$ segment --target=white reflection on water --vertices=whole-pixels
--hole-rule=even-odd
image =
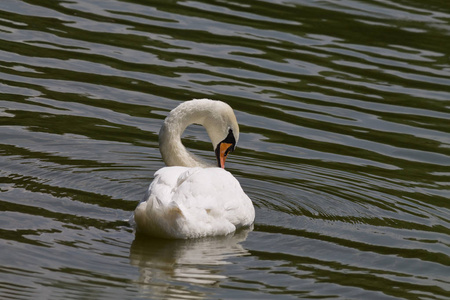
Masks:
[[[191,297],[202,298],[206,296],[204,292],[196,290],[193,286],[213,286],[227,278],[218,266],[231,264],[229,258],[248,255],[248,250],[244,249],[240,243],[246,239],[248,234],[252,229],[246,229],[229,236],[189,240],[173,240],[155,239],[137,235],[130,248],[130,263],[139,268],[140,275],[138,282],[143,293],[148,294],[162,296],[166,299]]]

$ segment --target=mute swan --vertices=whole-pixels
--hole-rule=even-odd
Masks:
[[[134,214],[137,232],[159,237],[182,239],[221,235],[226,235],[233,232],[238,228],[249,226],[254,222],[255,212],[252,202],[233,175],[224,169],[225,160],[230,151],[234,150],[239,137],[239,128],[232,108],[224,102],[205,99],[195,99],[183,103],[171,111],[164,121],[159,134],[159,147],[163,160],[167,166],[158,170],[144,198],[136,208]],[[207,163],[188,151],[181,142],[181,136],[186,127],[192,124],[199,124],[205,127],[213,145],[217,160],[218,167]]]

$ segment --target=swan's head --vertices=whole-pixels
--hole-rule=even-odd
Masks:
[[[203,124],[207,131],[213,145],[217,161],[218,167],[224,168],[226,159],[229,153],[235,150],[239,137],[239,127],[234,113],[231,107],[225,102],[208,100],[211,101],[212,106]]]

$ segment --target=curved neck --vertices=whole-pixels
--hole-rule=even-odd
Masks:
[[[174,109],[165,120],[159,134],[159,147],[164,163],[168,166],[204,167],[214,167],[215,165],[206,162],[192,153],[188,151],[182,143],[181,136],[186,128],[190,125],[195,123],[196,124],[204,125],[205,122],[204,111],[195,110],[193,107],[184,107],[184,109]]]
[[[164,123],[160,131],[159,136],[159,147],[162,158],[166,166],[174,166],[197,167],[214,167],[214,165],[208,163],[203,160],[187,150],[181,141],[181,136],[184,130],[184,129],[179,131]]]

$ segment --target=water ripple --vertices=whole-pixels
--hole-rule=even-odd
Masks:
[[[450,143],[449,132],[450,66],[448,62],[449,9],[440,2],[401,1],[252,1],[193,1],[163,2],[86,0],[39,2],[13,0],[0,2],[0,196],[2,245],[0,297],[5,298],[102,298],[134,299],[138,297],[171,298],[308,298],[445,299],[449,285],[450,227],[449,187]],[[234,108],[242,130],[237,150],[227,161],[227,168],[236,176],[256,206],[255,229],[220,239],[172,242],[135,238],[127,220],[151,181],[154,171],[163,166],[158,149],[157,137],[163,118],[181,101],[204,97],[224,100]],[[192,125],[186,132],[182,141],[196,154],[212,161],[214,157],[206,130]]]

